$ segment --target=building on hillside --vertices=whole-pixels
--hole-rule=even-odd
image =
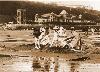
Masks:
[[[49,23],[54,22],[81,22],[82,20],[82,15],[81,14],[79,15],[73,15],[66,12],[66,10],[62,10],[60,14],[56,15],[58,14],[53,13],[53,12],[41,15],[37,14],[35,16],[35,22],[40,23],[42,23],[51,22]]]
[[[64,10],[58,15],[52,12],[50,13],[44,14],[40,16],[37,14],[35,16],[35,22],[43,23],[44,22],[67,22],[70,18],[68,13]]]
[[[70,14],[69,14],[64,10],[62,10],[60,14],[58,16],[58,21],[61,22],[70,22],[68,21],[72,18],[70,18]]]
[[[17,9],[17,24],[26,24],[26,10],[24,9]]]
[[[40,22],[38,23],[45,22],[53,22],[57,21],[57,15],[52,12],[53,13],[50,13],[44,14],[40,16],[37,14],[35,16],[35,22]]]

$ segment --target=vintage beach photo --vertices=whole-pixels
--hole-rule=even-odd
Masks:
[[[98,0],[47,0],[0,0],[0,72],[100,72],[100,1]]]

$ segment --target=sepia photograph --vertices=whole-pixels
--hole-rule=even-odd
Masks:
[[[0,0],[0,72],[100,72],[100,1],[98,0]]]

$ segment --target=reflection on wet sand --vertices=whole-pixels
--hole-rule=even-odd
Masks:
[[[70,71],[68,72],[78,72],[78,70],[76,69],[78,69],[80,64],[77,62],[71,62],[69,63],[70,69]]]
[[[90,61],[90,63],[86,61],[66,61],[66,59],[64,59],[57,57],[42,57],[35,56],[31,57],[20,57],[6,58],[7,59],[3,58],[2,57],[2,62],[0,58],[0,72],[99,72],[100,70],[100,63],[91,63]]]
[[[0,68],[0,72],[33,72],[32,69],[32,58],[30,57],[13,57],[12,59],[6,58],[6,60],[3,59],[3,61],[0,61],[0,66],[1,64]]]
[[[100,64],[96,64],[86,63],[84,61],[80,62],[82,61],[68,61],[58,58],[59,57],[53,58],[54,57],[49,58],[41,57],[37,57],[38,62],[37,60],[38,63],[37,65],[39,65],[39,67],[38,68],[34,67],[33,68],[33,72],[35,71],[38,72],[95,72],[93,71],[98,72],[100,71]],[[37,64],[34,64],[35,60],[34,62],[33,60],[33,65],[35,65]]]
[[[36,58],[38,57],[36,57],[34,61],[33,59],[33,71],[35,71],[42,72],[40,71],[47,72],[75,72],[75,71],[79,64],[78,63],[74,63],[73,61],[73,63],[65,61],[62,60],[57,57],[56,58],[50,57],[52,58],[47,58],[43,57],[45,58],[41,57]]]

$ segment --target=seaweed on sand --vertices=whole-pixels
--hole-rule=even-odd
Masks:
[[[80,57],[82,58],[72,59],[69,61],[84,61],[90,59],[89,57]]]
[[[6,55],[0,54],[0,57],[12,57],[10,55]]]

